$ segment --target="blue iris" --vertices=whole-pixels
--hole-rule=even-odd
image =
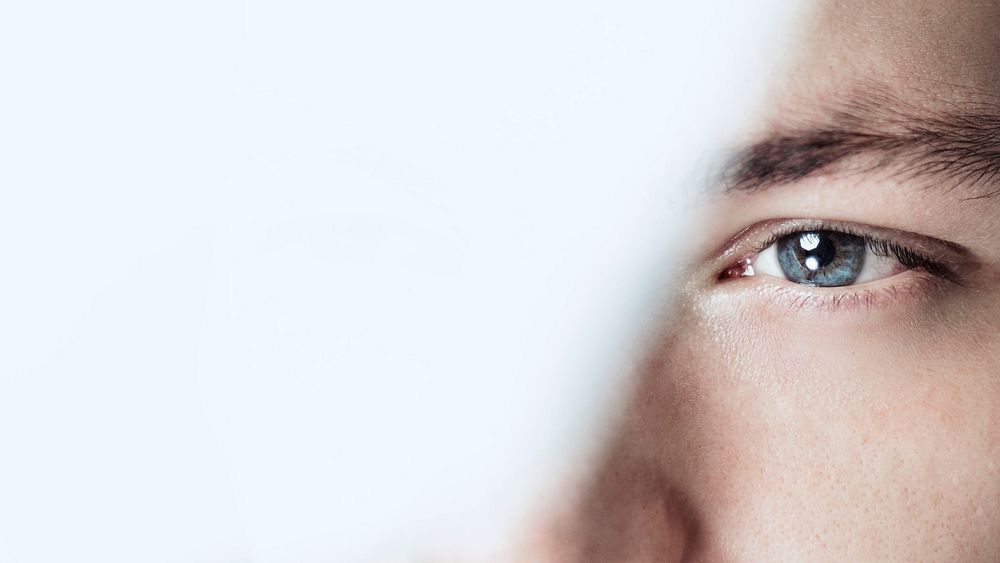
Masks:
[[[830,287],[850,285],[856,280],[864,264],[867,244],[862,237],[835,231],[822,230],[818,231],[801,231],[784,236],[776,242],[777,258],[783,272],[788,279],[796,283],[813,286]]]

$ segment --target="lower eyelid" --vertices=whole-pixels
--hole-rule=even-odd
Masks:
[[[908,270],[892,277],[892,283],[871,282],[854,286],[828,287],[814,287],[781,280],[777,282],[750,277],[743,283],[718,285],[717,293],[724,299],[734,298],[744,305],[749,300],[766,303],[766,310],[779,318],[790,313],[804,314],[857,313],[866,315],[878,310],[909,309],[898,306],[907,301],[914,302],[926,301],[948,284],[945,280],[914,270]]]

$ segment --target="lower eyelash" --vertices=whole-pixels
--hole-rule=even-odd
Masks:
[[[817,292],[815,287],[805,286],[774,285],[762,290],[767,297],[791,311],[811,310],[825,312],[848,311],[871,311],[889,306],[903,298],[921,297],[926,298],[936,289],[940,288],[941,279],[917,274],[894,284],[881,287],[863,287],[859,289],[845,289],[852,286],[845,286],[829,292]]]

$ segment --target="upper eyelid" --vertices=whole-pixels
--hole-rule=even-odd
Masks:
[[[724,260],[764,250],[768,243],[787,234],[802,230],[830,230],[844,232],[872,239],[881,240],[912,247],[917,251],[931,254],[935,257],[947,257],[957,261],[967,261],[974,258],[973,253],[965,247],[956,243],[907,231],[839,220],[785,218],[759,222],[744,229],[729,239],[718,256]]]

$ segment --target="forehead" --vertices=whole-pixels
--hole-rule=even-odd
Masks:
[[[1000,2],[973,0],[847,0],[841,1],[823,0],[813,4],[801,14],[798,36],[791,40],[788,58],[777,69],[764,122],[770,124],[780,123],[785,116],[823,110],[839,99],[865,88],[867,83],[877,82],[901,99],[929,110],[944,109],[955,103],[996,101],[1000,91]]]
[[[799,36],[792,40],[789,58],[778,66],[759,118],[731,144],[713,188],[752,190],[792,183],[819,172],[901,172],[908,186],[974,187],[972,198],[996,194],[1000,162],[1000,12],[1000,2],[972,0],[941,1],[937,0],[824,0],[810,5],[801,15]]]

